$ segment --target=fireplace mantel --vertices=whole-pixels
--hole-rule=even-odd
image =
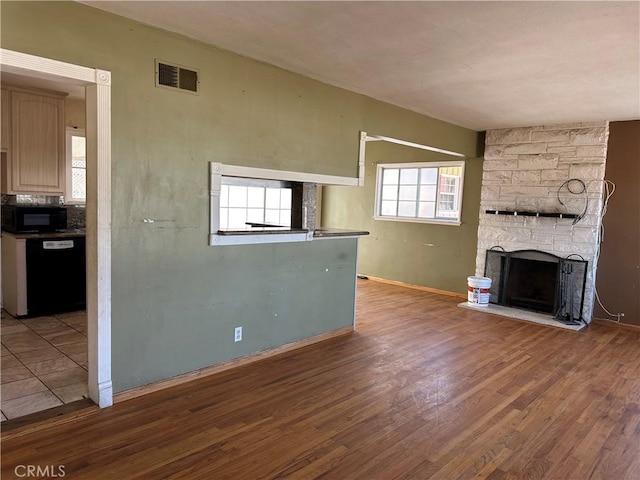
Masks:
[[[485,210],[485,214],[499,215],[520,216],[533,217],[556,218],[561,218],[574,219],[581,218],[579,214],[562,213],[554,212],[537,212],[525,211],[503,210]]]

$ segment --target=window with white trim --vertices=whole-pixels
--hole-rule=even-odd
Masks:
[[[459,225],[461,220],[462,196],[464,172],[464,160],[453,162],[431,162],[404,164],[379,164],[377,168],[376,189],[375,219],[414,222],[453,224]]]
[[[84,130],[75,128],[68,128],[66,132],[66,149],[67,171],[67,183],[65,203],[86,203],[86,140]]]
[[[318,184],[345,185],[356,186],[360,181],[356,178],[267,169],[209,162],[210,184],[209,200],[210,210],[209,245],[233,245],[312,241],[316,224],[316,188]]]

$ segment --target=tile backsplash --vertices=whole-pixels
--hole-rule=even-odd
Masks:
[[[67,228],[86,228],[86,209],[84,205],[66,205],[67,213]]]
[[[2,194],[2,205],[45,205],[58,206],[63,204],[64,197],[58,196],[28,194],[12,195]]]
[[[64,206],[67,211],[67,228],[86,228],[86,210],[85,205],[64,205],[64,197],[60,196],[40,195],[13,195],[1,194],[1,205],[39,205]]]

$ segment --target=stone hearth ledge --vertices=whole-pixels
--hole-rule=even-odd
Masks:
[[[543,325],[574,331],[580,331],[586,327],[585,322],[578,325],[566,325],[556,320],[550,315],[522,310],[493,304],[486,306],[477,306],[466,302],[458,303],[459,307],[467,309],[514,319],[522,320]]]

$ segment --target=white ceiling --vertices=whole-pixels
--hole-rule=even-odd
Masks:
[[[175,1],[90,1],[83,3],[196,39],[309,77],[475,130],[520,126],[604,120],[640,119],[640,2],[429,2],[374,1],[370,2],[265,1],[261,2]]]
[[[38,88],[68,94],[68,98],[78,100],[85,100],[85,88],[81,86],[73,85],[66,82],[59,82],[32,77],[25,76],[6,72],[1,72],[1,82],[16,86]]]

